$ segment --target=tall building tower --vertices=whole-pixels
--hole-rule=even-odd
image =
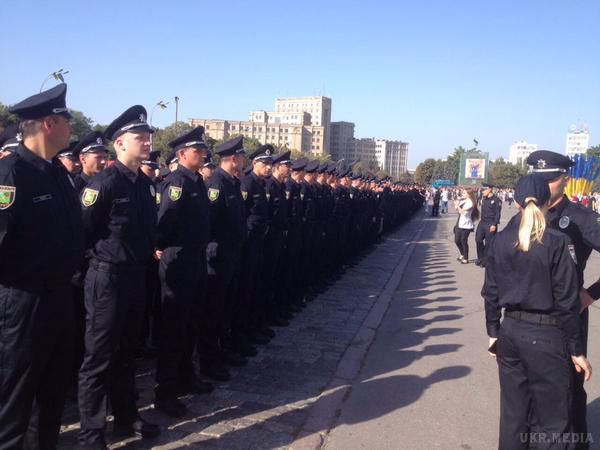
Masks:
[[[324,134],[323,139],[326,152],[330,152],[331,116],[331,108],[332,102],[330,98],[321,96],[315,96],[311,97],[288,97],[276,98],[275,103],[275,113],[280,113],[291,114],[304,112],[311,114],[311,125],[324,127]]]
[[[509,151],[509,162],[513,164],[523,166],[526,160],[531,153],[538,150],[538,144],[530,144],[525,141],[517,141],[510,146]]]
[[[566,155],[570,157],[574,156],[576,154],[581,154],[586,152],[589,147],[590,139],[589,127],[585,124],[580,127],[572,124],[566,138]]]

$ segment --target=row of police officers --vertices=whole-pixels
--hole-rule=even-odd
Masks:
[[[83,449],[105,449],[106,414],[113,412],[115,435],[156,437],[160,429],[142,418],[136,405],[135,356],[149,310],[148,298],[154,298],[152,327],[158,346],[156,369],[155,407],[172,418],[186,415],[186,406],[177,398],[183,394],[211,392],[212,384],[200,381],[195,366],[213,380],[229,380],[228,366],[242,366],[275,335],[272,326],[282,326],[362,252],[384,231],[389,231],[411,216],[424,201],[419,191],[356,176],[334,165],[303,159],[292,161],[289,152],[277,155],[268,144],[246,156],[241,136],[218,146],[219,168],[206,159],[210,153],[201,126],[171,141],[170,173],[154,178],[158,155],[151,152],[151,129],[142,106],[132,106],[112,122],[104,133],[94,132],[70,146],[70,115],[66,106],[66,84],[62,84],[15,104],[10,111],[19,117],[18,135],[6,141],[0,168],[0,448],[55,448],[70,374],[76,372],[81,426],[78,442]],[[117,160],[107,167],[108,141],[112,141]],[[77,158],[82,170],[72,178],[67,171]],[[244,174],[246,157],[252,162]]]

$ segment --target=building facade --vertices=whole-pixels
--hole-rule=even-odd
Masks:
[[[571,157],[577,154],[584,154],[589,147],[590,141],[590,135],[588,127],[585,125],[581,127],[577,127],[574,125],[572,125],[568,134],[566,138],[566,155]]]
[[[523,166],[528,156],[533,152],[538,150],[538,144],[530,144],[525,141],[517,141],[510,146],[509,151],[509,162],[513,164]]]
[[[313,96],[309,97],[283,97],[275,99],[275,113],[281,115],[281,117],[288,117],[295,114],[304,113],[310,114],[311,125],[316,126],[322,126],[324,129],[324,143],[325,149],[324,153],[329,153],[330,139],[331,112],[332,108],[332,102],[330,98],[322,96]]]
[[[338,122],[332,122],[330,129],[331,132],[330,137],[330,152],[332,159],[337,160],[345,159],[346,160],[351,160],[356,159],[355,154],[356,151],[354,134],[355,124],[350,122],[345,122],[342,121]]]

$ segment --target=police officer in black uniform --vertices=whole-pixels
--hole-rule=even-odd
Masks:
[[[33,448],[52,449],[56,447],[71,365],[73,316],[70,281],[83,255],[83,230],[77,197],[67,170],[53,157],[68,144],[71,132],[70,115],[65,104],[66,84],[60,85],[28,98],[9,108],[19,118],[22,141],[11,154],[0,161],[0,309],[3,313],[0,330],[0,449]]]
[[[209,263],[216,276],[213,295],[208,299],[207,313],[207,327],[206,334],[210,342],[205,343],[201,358],[201,371],[210,378],[218,380],[227,380],[231,377],[227,368],[223,365],[224,359],[239,360],[240,354],[253,357],[257,351],[243,340],[243,331],[245,319],[241,314],[237,287],[240,277],[242,252],[247,233],[244,202],[240,188],[240,182],[236,175],[239,170],[236,153],[243,149],[243,137],[237,137],[220,145],[215,151],[220,157],[220,166],[206,183],[210,205],[210,223],[211,237],[207,248]]]
[[[118,435],[140,435],[144,437],[156,437],[159,433],[158,427],[140,418],[135,401],[135,353],[142,324],[145,305],[145,276],[148,259],[154,251],[156,238],[156,192],[152,183],[140,170],[141,162],[147,159],[150,151],[150,134],[154,131],[146,121],[147,114],[144,107],[137,105],[128,109],[108,126],[104,135],[112,141],[118,160],[91,180],[81,195],[87,246],[92,255],[85,283],[86,330],[85,341],[85,354],[79,377],[79,405],[81,424],[79,439],[82,448],[106,448],[103,432],[110,397],[114,418],[114,432]]]
[[[94,131],[87,135],[75,145],[72,152],[74,157],[78,159],[81,165],[81,171],[75,176],[74,181],[77,192],[80,194],[90,180],[105,168],[108,157],[107,142],[102,132]]]
[[[158,217],[156,258],[160,260],[159,273],[161,284],[161,330],[156,374],[155,407],[170,417],[180,417],[186,414],[188,408],[176,398],[184,386],[196,393],[209,393],[212,387],[196,382],[191,363],[191,355],[186,351],[195,334],[203,301],[201,296],[206,292],[207,269],[206,264],[206,247],[210,237],[209,204],[206,189],[198,171],[203,165],[207,149],[203,127],[198,127],[169,142],[169,146],[177,152],[178,162],[177,170],[168,175],[162,184],[161,202]]]
[[[4,158],[14,152],[19,145],[20,139],[17,138],[18,134],[18,124],[11,124],[6,127],[0,134],[0,159]]]
[[[578,282],[578,290],[581,302],[581,328],[584,354],[587,354],[587,344],[589,312],[588,306],[600,297],[600,280],[585,288],[584,275],[586,264],[592,250],[600,251],[600,216],[584,206],[571,202],[564,192],[569,179],[568,170],[574,163],[565,155],[545,150],[540,150],[530,154],[526,163],[533,167],[533,171],[546,179],[551,191],[550,207],[547,217],[548,224],[554,229],[568,235],[571,240],[576,259]],[[584,374],[574,372],[575,380],[573,395],[573,415],[574,431],[581,436],[586,436],[587,432],[586,406],[587,402],[587,395],[583,386],[584,382]],[[578,449],[584,449],[589,446],[584,440],[578,444]]]
[[[74,141],[69,143],[69,145],[60,151],[56,156],[56,157],[63,165],[70,175],[73,180],[81,170],[81,166],[78,158],[74,152],[74,148],[78,145],[78,141]]]
[[[591,375],[591,368],[585,357],[579,315],[580,304],[577,273],[568,237],[545,225],[544,213],[551,193],[545,180],[534,173],[520,179],[515,190],[515,198],[521,212],[513,218],[503,231],[497,234],[492,242],[486,266],[485,283],[482,292],[485,302],[487,330],[490,341],[490,353],[497,355],[501,390],[500,435],[499,449],[518,449],[529,448],[527,438],[532,431],[547,439],[557,441],[550,445],[546,441],[543,448],[570,448],[567,443],[575,440],[569,434],[566,442],[559,442],[567,433],[573,433],[571,407],[571,367],[578,367],[588,380]],[[500,324],[501,308],[504,308],[504,320]],[[530,417],[535,417],[535,423],[531,424]]]
[[[477,249],[477,260],[475,264],[485,268],[485,253],[486,247],[497,231],[497,228],[500,221],[501,211],[501,202],[496,196],[493,191],[493,186],[487,183],[483,183],[483,195],[481,203],[481,212],[480,221],[477,228],[475,237]]]
[[[302,255],[304,214],[303,207],[303,196],[301,183],[304,178],[304,170],[308,161],[303,157],[294,161],[291,166],[291,173],[286,182],[286,199],[288,200],[289,222],[289,230],[287,238],[287,247],[285,281],[289,295],[289,304],[291,309],[295,312],[299,312],[304,305],[303,292],[304,288],[302,275],[303,267]]]

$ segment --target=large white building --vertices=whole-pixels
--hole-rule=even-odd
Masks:
[[[517,141],[510,146],[509,151],[509,162],[516,165],[524,165],[527,158],[533,152],[538,150],[538,144],[530,144],[525,141]]]
[[[587,125],[583,125],[582,127],[578,127],[572,124],[566,138],[566,155],[570,157],[578,154],[585,153],[589,147],[590,141],[590,134]]]

